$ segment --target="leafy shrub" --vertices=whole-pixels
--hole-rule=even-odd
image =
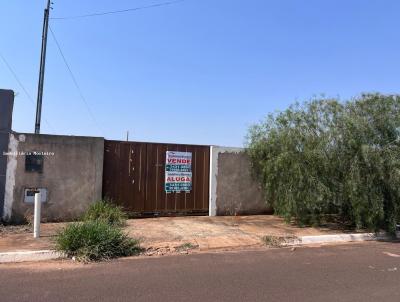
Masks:
[[[125,224],[127,217],[126,213],[123,212],[122,208],[117,206],[106,200],[101,200],[90,205],[88,209],[83,216],[83,221],[96,220],[101,220],[111,225],[118,226],[122,226]]]
[[[59,232],[56,236],[56,249],[70,257],[75,257],[79,260],[84,262],[91,261],[107,260],[113,258],[124,256],[129,256],[134,255],[140,252],[139,241],[135,239],[130,238],[118,227],[113,226],[101,220],[95,220],[93,221],[88,221],[71,223]]]
[[[288,221],[294,218],[299,224],[318,223],[324,214],[338,214],[343,221],[352,223],[357,228],[379,229],[384,228],[393,233],[400,218],[400,97],[370,94],[348,102],[342,102],[332,99],[315,100],[301,105],[296,104],[281,113],[269,115],[266,120],[252,127],[249,132],[247,144],[247,151],[251,160],[254,172],[264,187],[267,201],[273,206],[276,212]]]

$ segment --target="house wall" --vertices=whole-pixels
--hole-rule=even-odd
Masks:
[[[272,213],[271,209],[266,203],[263,193],[259,184],[252,176],[250,162],[247,156],[242,148],[231,148],[211,146],[210,175],[210,216],[223,215],[240,215],[263,214]]]
[[[24,198],[24,192],[26,188],[46,188],[48,193],[47,200],[42,206],[42,221],[64,221],[73,220],[80,217],[90,204],[102,197],[104,138],[14,133],[9,130],[6,134],[8,143],[6,162],[4,205],[0,205],[3,211],[2,216],[3,220],[16,223],[23,222],[33,214],[33,203],[25,203]],[[209,215],[243,215],[272,213],[271,208],[267,205],[259,184],[252,176],[250,162],[243,149],[212,146],[210,152]],[[26,153],[34,151],[45,153],[42,173],[26,171],[25,166]]]
[[[11,90],[4,90],[0,89],[0,217],[2,216],[2,212],[4,204],[5,185],[6,177],[7,157],[3,153],[8,151],[9,134],[11,131],[12,120],[12,116],[14,97],[14,92]]]
[[[101,198],[102,192],[102,181],[104,146],[104,138],[68,136],[24,134],[12,133],[9,139],[5,199],[3,215],[3,220],[15,222],[23,222],[25,218],[30,216],[33,211],[33,204],[24,203],[24,188],[44,188],[48,190],[47,202],[42,204],[42,217],[44,221],[72,220],[78,218],[91,203]],[[45,152],[43,168],[43,173],[25,171],[25,157],[24,153],[34,151]]]

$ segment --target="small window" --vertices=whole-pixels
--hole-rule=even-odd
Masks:
[[[42,173],[43,171],[43,167],[44,157],[45,156],[41,155],[29,154],[31,155],[26,155],[25,160],[25,171],[28,172],[33,172]]]

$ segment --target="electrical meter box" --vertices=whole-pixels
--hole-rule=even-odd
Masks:
[[[40,192],[41,194],[41,202],[43,203],[47,202],[47,189],[45,188],[25,188],[24,191],[24,203],[33,204],[34,204],[35,194],[35,193]]]

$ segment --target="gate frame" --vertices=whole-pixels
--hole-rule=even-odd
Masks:
[[[113,201],[118,205],[125,207],[131,217],[144,217],[175,216],[210,216],[210,194],[211,176],[210,172],[211,164],[211,145],[205,145],[149,142],[134,141],[105,140],[104,146],[103,183],[102,196],[116,199],[115,196],[119,196],[119,201]],[[111,189],[113,180],[109,178],[115,170],[111,172],[112,166],[107,162],[113,159],[106,153],[110,142],[112,147],[119,148],[129,145],[129,151],[136,155],[139,147],[141,156],[144,154],[143,158],[134,157],[134,168],[145,161],[145,166],[140,166],[138,171],[143,171],[138,175],[145,175],[143,186],[151,186],[156,185],[156,191],[164,195],[166,203],[168,202],[168,195],[182,196],[177,194],[191,194],[189,203],[193,202],[193,208],[187,207],[185,197],[185,210],[178,209],[179,200],[175,196],[175,209],[171,209],[167,206],[158,208],[157,200],[161,200],[163,197],[158,198],[156,192],[156,204],[154,210],[146,210],[145,207],[154,204],[154,200],[149,202],[147,190],[145,197],[141,197],[132,190],[140,190],[141,186],[140,184],[134,189],[131,187],[125,187],[127,195],[133,195],[129,200],[125,199],[125,206],[120,194],[126,193],[116,193],[121,191],[123,187],[122,181],[116,188]],[[165,161],[166,151],[175,151],[188,152],[204,154],[205,158],[200,158],[192,160],[204,166],[197,169],[194,166],[193,187],[190,193],[165,193]],[[200,198],[203,209],[196,208],[196,191],[196,186],[195,175],[204,171],[203,176],[197,176],[197,181],[208,187],[202,190],[204,196]],[[126,160],[133,161],[124,154],[117,165],[121,165]],[[153,172],[153,164],[157,167],[162,167],[162,172]],[[138,203],[142,203],[142,210],[133,209],[138,206]],[[117,177],[122,178],[128,177],[128,175],[121,175],[122,171],[119,167],[121,171]],[[129,175],[133,181],[137,178],[137,174]],[[154,178],[154,173],[158,173],[155,177],[155,184],[148,180]],[[154,161],[154,153],[151,155],[154,151],[157,153],[157,162]],[[119,153],[127,151],[119,149]],[[161,181],[157,185],[157,178]],[[105,184],[108,180],[112,183]],[[151,146],[151,151],[148,150],[149,146]],[[161,159],[158,156],[161,152]],[[116,153],[116,148],[112,152]],[[156,151],[153,147],[157,146]],[[162,150],[157,149],[160,146]],[[149,173],[153,175],[148,177]],[[162,174],[162,178],[158,177]],[[160,185],[162,188],[160,192]],[[146,174],[143,174],[144,170]]]

